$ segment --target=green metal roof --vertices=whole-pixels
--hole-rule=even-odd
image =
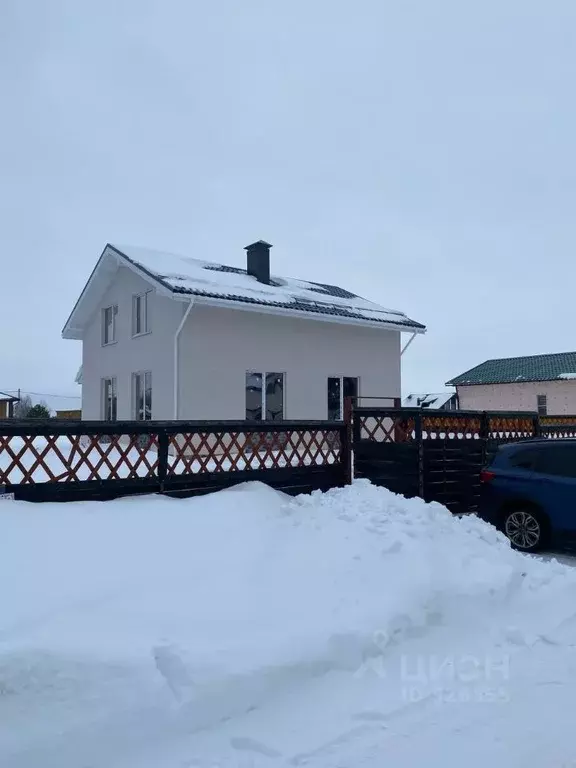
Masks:
[[[449,386],[481,385],[505,383],[517,383],[533,381],[547,381],[569,379],[576,379],[576,352],[564,353],[489,360],[452,379],[445,384]]]

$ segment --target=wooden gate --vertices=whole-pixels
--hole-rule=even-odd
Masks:
[[[369,478],[374,483],[408,497],[418,496],[428,501],[438,501],[457,513],[477,510],[480,481],[480,470],[500,444],[539,436],[538,415],[533,413],[474,412],[456,411],[431,413],[420,409],[365,407],[356,406],[351,407],[351,423],[354,469],[354,478]]]

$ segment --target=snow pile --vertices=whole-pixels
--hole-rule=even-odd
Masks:
[[[539,639],[554,642],[554,633],[572,614],[576,572],[564,566],[528,558],[511,550],[504,536],[475,518],[456,519],[440,505],[404,499],[362,481],[348,488],[291,499],[260,484],[248,484],[203,498],[176,500],[158,497],[66,505],[7,503],[0,509],[3,545],[0,573],[3,592],[0,632],[0,764],[28,768],[39,765],[143,766],[148,744],[173,743],[207,728],[217,733],[228,721],[294,696],[301,689],[336,673],[354,677],[364,666],[413,640],[447,629],[452,637],[474,627],[496,644],[534,645]],[[149,765],[177,766],[163,754]]]

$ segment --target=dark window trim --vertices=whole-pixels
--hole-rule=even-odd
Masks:
[[[355,385],[356,397],[359,397],[360,385],[360,377],[358,376],[331,375],[327,377],[327,419],[330,421],[342,421],[344,417],[344,391],[345,387],[344,384],[345,380],[354,381],[357,383]],[[330,405],[329,401],[330,389],[329,390],[331,380],[339,380],[340,398],[338,413],[337,417],[335,418],[330,415]]]
[[[286,380],[287,376],[285,371],[267,371],[250,369],[246,371],[245,378],[245,417],[247,421],[259,421],[266,420],[267,412],[267,380],[269,376],[278,376],[282,377],[282,405],[281,418],[275,419],[273,418],[268,420],[274,420],[281,421],[285,419],[286,403]],[[260,398],[260,418],[248,416],[247,400],[248,388],[248,376],[260,376],[261,381]]]

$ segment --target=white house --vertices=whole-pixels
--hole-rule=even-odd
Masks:
[[[401,397],[401,333],[424,334],[425,327],[398,311],[387,309],[334,286],[278,277],[270,274],[270,244],[260,241],[247,247],[247,266],[243,269],[134,247],[106,246],[63,329],[63,338],[82,340],[82,417],[89,420],[172,419],[341,419],[344,395]]]

